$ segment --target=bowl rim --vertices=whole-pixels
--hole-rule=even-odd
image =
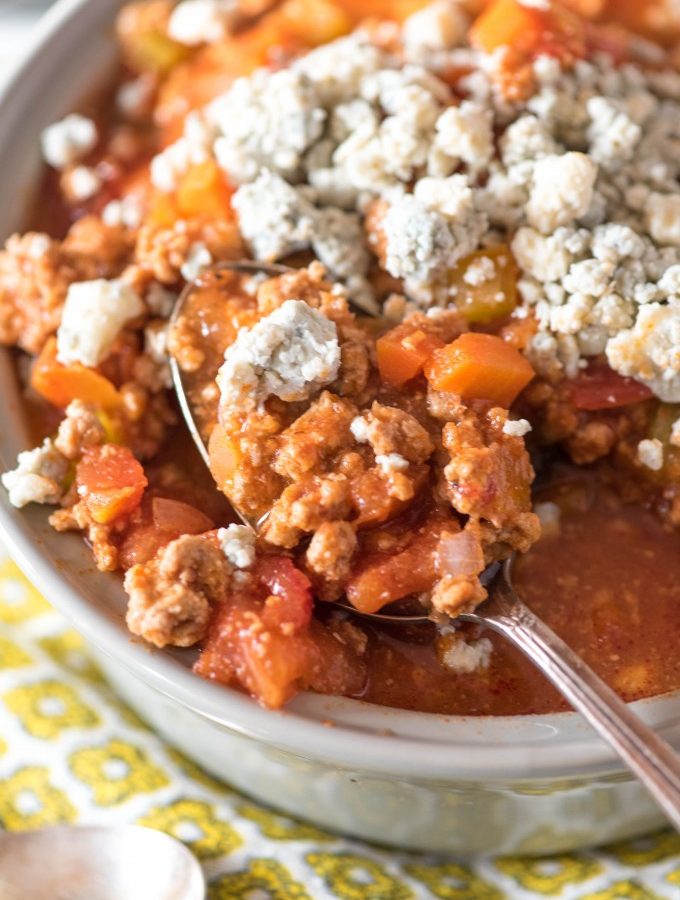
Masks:
[[[596,776],[626,777],[620,761],[574,711],[540,716],[486,717],[444,716],[390,709],[343,698],[304,694],[284,711],[267,710],[236,690],[206,682],[193,674],[165,651],[153,651],[144,643],[133,640],[117,618],[103,615],[71,581],[45,549],[45,511],[19,511],[11,508],[3,495],[0,505],[0,534],[10,554],[35,585],[98,648],[167,697],[218,725],[304,758],[322,759],[334,766],[368,771],[384,776],[406,776],[429,781],[534,782],[541,779],[574,779]],[[100,0],[61,0],[42,18],[27,49],[0,90],[0,137],[21,121],[21,113],[48,74],[77,49],[90,28],[106,28],[123,0],[103,5]],[[646,720],[680,744],[680,691],[633,704]],[[10,354],[4,350],[0,356],[0,382],[10,383]],[[7,422],[17,411],[10,412],[6,392]]]

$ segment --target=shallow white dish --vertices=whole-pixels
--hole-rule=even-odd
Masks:
[[[398,711],[344,699],[305,695],[283,712],[265,711],[240,693],[201,681],[189,671],[190,654],[154,651],[130,638],[123,621],[125,600],[119,578],[97,572],[80,537],[51,532],[44,509],[13,510],[2,491],[0,498],[0,531],[14,557],[34,583],[89,639],[108,675],[123,697],[164,735],[209,770],[257,798],[320,825],[381,843],[445,853],[551,853],[640,834],[661,824],[662,818],[644,790],[627,774],[606,747],[575,714],[505,718],[457,718]],[[70,109],[99,82],[114,58],[111,25],[119,0],[61,0],[45,20],[28,58],[0,97],[0,237],[21,226],[39,163],[37,149],[40,129]],[[0,352],[0,468],[12,467],[17,451],[29,445],[21,414],[21,401],[8,352]],[[680,747],[680,694],[638,703],[644,718]]]

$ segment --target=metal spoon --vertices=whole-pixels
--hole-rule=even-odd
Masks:
[[[37,831],[3,834],[0,838],[0,897],[4,900],[136,900],[204,900],[206,891],[205,879],[198,861],[182,843],[164,833],[140,826],[91,827],[87,826],[58,826]]]
[[[557,635],[520,600],[513,588],[511,579],[512,557],[503,564],[493,562],[479,577],[489,593],[489,599],[472,612],[460,615],[458,619],[488,627],[502,635],[524,653],[612,748],[620,758],[648,789],[676,828],[680,831],[680,758],[673,748],[650,728]],[[186,424],[204,461],[209,465],[209,456],[193,416],[178,363],[172,357],[170,362],[174,386]],[[351,614],[379,623],[397,625],[432,623],[426,615],[393,615],[382,613],[364,614],[346,602],[334,604]],[[262,272],[272,276],[288,270],[278,266],[267,266],[250,262],[240,262],[220,266],[242,272]],[[184,303],[196,287],[191,283],[179,297],[171,319],[171,326],[178,321]],[[254,523],[234,508],[236,513],[245,524],[255,530]]]

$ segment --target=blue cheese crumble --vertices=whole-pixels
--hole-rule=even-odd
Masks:
[[[218,373],[217,380],[223,405],[231,407],[238,405],[251,409],[260,405],[270,396],[276,396],[285,401],[295,401],[307,399],[324,386],[335,380],[340,367],[341,357],[336,326],[326,316],[299,300],[289,300],[250,329],[241,329],[236,340],[226,351],[225,360]]]

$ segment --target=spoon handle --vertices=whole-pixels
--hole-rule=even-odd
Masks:
[[[654,732],[560,638],[519,599],[502,574],[493,586],[489,613],[482,616],[487,625],[502,634],[522,651],[543,673],[572,705],[616,752],[621,759],[648,789],[676,829],[680,831],[680,757],[671,746]]]

